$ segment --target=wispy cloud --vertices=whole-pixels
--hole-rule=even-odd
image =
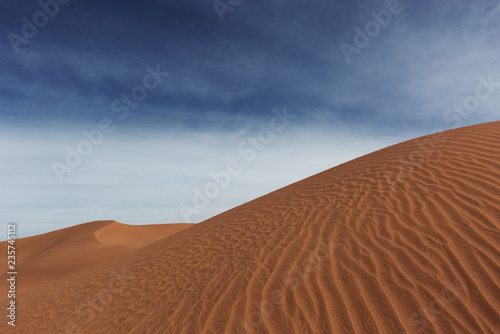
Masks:
[[[30,16],[40,8],[35,1],[22,0],[16,2],[0,1],[0,57],[0,115],[2,152],[7,162],[1,166],[1,181],[7,191],[2,196],[5,219],[40,223],[40,228],[30,227],[30,234],[47,229],[51,222],[70,225],[93,219],[112,218],[132,223],[179,221],[177,204],[190,200],[192,188],[205,183],[209,170],[220,168],[236,152],[232,145],[267,122],[272,108],[286,104],[300,120],[300,127],[295,125],[270,147],[204,211],[202,219],[227,208],[387,144],[455,126],[443,116],[448,110],[474,93],[480,76],[500,81],[497,61],[500,50],[498,14],[500,5],[486,0],[476,1],[473,6],[464,0],[440,2],[400,0],[403,8],[350,65],[338,47],[341,42],[352,42],[355,27],[362,27],[373,18],[372,12],[388,7],[386,0],[341,2],[323,0],[307,3],[302,1],[244,2],[221,22],[210,1],[173,2],[155,1],[71,1],[16,55],[6,38],[9,32],[20,33],[23,16]],[[65,146],[75,144],[82,139],[81,129],[94,127],[102,118],[116,119],[110,107],[112,102],[141,81],[146,67],[158,63],[170,75],[117,129],[61,186],[50,168],[52,161],[64,158]],[[496,91],[466,118],[462,118],[461,125],[497,120],[500,91]]]
[[[49,136],[34,127],[29,133],[24,129],[2,129],[0,139],[3,144],[0,153],[5,160],[16,163],[1,164],[0,172],[2,220],[19,222],[27,226],[19,232],[24,235],[49,231],[55,226],[69,226],[92,220],[113,219],[126,223],[164,223],[185,222],[178,208],[180,203],[191,203],[194,188],[201,187],[211,180],[208,173],[223,170],[229,160],[238,160],[243,170],[200,215],[192,220],[200,221],[269,192],[361,155],[399,141],[402,138],[354,135],[343,129],[317,129],[313,133],[310,128],[293,127],[276,137],[252,162],[248,162],[238,151],[238,145],[248,137],[258,134],[250,128],[260,128],[259,123],[244,129],[216,133],[192,131],[184,128],[172,129],[162,132],[141,131],[128,128],[119,129],[94,151],[81,166],[59,183],[51,167],[52,160],[64,160],[64,146],[81,140],[76,127],[52,131]]]

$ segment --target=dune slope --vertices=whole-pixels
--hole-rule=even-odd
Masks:
[[[114,221],[96,221],[40,235],[17,240],[15,247],[19,250],[17,256],[17,269],[19,273],[16,291],[20,293],[34,289],[48,283],[62,278],[112,259],[171,235],[191,226],[193,224],[177,224],[143,225],[135,226],[122,224]],[[6,273],[7,269],[7,258],[6,242],[0,242],[0,267],[0,291],[7,291]]]
[[[19,299],[18,333],[346,333],[499,333],[500,323],[500,121],[453,130],[402,143],[364,156],[291,185],[221,214],[195,226],[119,258],[25,293]]]

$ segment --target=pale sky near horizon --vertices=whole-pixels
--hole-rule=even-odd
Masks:
[[[4,240],[8,222],[18,222],[20,238],[91,221],[111,219],[130,224],[198,222],[296,181],[378,149],[436,131],[498,120],[500,100],[499,37],[500,4],[495,1],[373,1],[189,1],[130,1],[0,1],[0,157],[0,220],[3,225],[0,236]]]

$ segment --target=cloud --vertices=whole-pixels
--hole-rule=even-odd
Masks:
[[[22,237],[94,220],[113,219],[126,223],[141,224],[185,222],[179,210],[181,204],[192,205],[194,188],[201,189],[212,180],[208,173],[225,170],[228,161],[237,160],[242,169],[209,205],[192,218],[192,222],[198,222],[274,190],[369,152],[396,142],[401,138],[387,137],[355,136],[345,129],[311,129],[292,125],[279,134],[248,162],[249,155],[242,154],[237,148],[251,136],[257,136],[261,130],[269,126],[266,121],[246,127],[237,132],[229,131],[216,133],[192,131],[185,128],[175,128],[160,132],[143,131],[124,127],[105,137],[103,142],[70,174],[64,175],[64,183],[59,183],[50,164],[55,160],[64,163],[66,145],[74,146],[84,138],[78,127],[67,127],[63,130],[52,130],[49,136],[38,128],[2,129],[0,139],[5,145],[1,148],[0,153],[8,163],[0,166],[0,185],[3,189],[1,197],[3,221],[15,221],[20,223]]]
[[[11,48],[7,38],[3,38],[0,89],[1,154],[9,161],[0,167],[2,189],[9,190],[1,196],[4,219],[24,222],[28,234],[97,219],[115,219],[131,223],[179,222],[178,204],[192,201],[193,189],[209,182],[208,172],[222,169],[229,160],[239,158],[238,144],[268,124],[272,108],[285,105],[300,119],[267,148],[197,217],[201,220],[228,208],[372,150],[406,139],[457,126],[455,110],[444,118],[446,112],[475,92],[480,76],[500,81],[497,59],[500,49],[498,16],[500,5],[486,0],[477,1],[472,7],[464,0],[444,2],[400,0],[404,9],[348,64],[339,47],[342,42],[353,43],[354,27],[362,27],[373,18],[371,12],[387,8],[387,1],[305,1],[243,2],[221,22],[210,1],[173,2],[157,1],[99,1],[69,2],[17,55]],[[110,118],[118,128],[60,185],[51,168],[51,161],[65,160],[65,145],[75,145],[84,138],[80,130],[94,128],[102,118]],[[145,67],[158,64],[171,75],[122,122],[111,110],[111,103],[141,82],[146,72]],[[0,33],[20,32],[23,16],[29,17],[39,9],[37,2],[22,0],[15,3],[1,1]],[[500,93],[498,89],[466,118],[460,118],[460,126],[497,120]]]
[[[352,3],[319,1],[312,4],[298,1],[266,3],[245,2],[228,15],[227,20],[220,22],[210,3],[199,1],[187,4],[172,4],[159,1],[107,3],[93,1],[69,3],[17,56],[8,47],[1,50],[5,60],[0,67],[4,76],[0,88],[0,101],[5,107],[1,118],[23,118],[29,121],[40,119],[76,122],[99,119],[109,113],[109,105],[116,97],[132,88],[142,78],[145,66],[159,64],[171,73],[168,81],[144,103],[135,121],[147,125],[181,123],[188,124],[202,117],[210,127],[212,115],[225,114],[228,127],[239,117],[265,117],[266,111],[278,104],[292,104],[299,113],[309,116],[311,122],[352,123],[361,122],[389,130],[396,127],[401,133],[416,126],[428,130],[430,123],[442,122],[442,113],[451,105],[468,95],[479,75],[498,74],[495,64],[500,45],[495,36],[499,28],[493,14],[500,8],[488,1],[481,1],[473,7],[462,1],[439,3],[426,1],[414,2],[401,0],[403,11],[392,19],[390,24],[348,65],[339,48],[341,42],[352,43],[355,26],[362,27],[373,18],[371,12],[387,8],[387,1],[359,1]],[[1,25],[4,32],[20,30],[22,16],[38,10],[37,6],[28,7],[22,2]],[[494,114],[489,107],[470,119],[470,123],[494,119]]]

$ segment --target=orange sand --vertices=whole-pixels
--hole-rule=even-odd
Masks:
[[[406,142],[369,154],[276,191],[139,249],[23,293],[19,297],[17,333],[62,333],[311,333],[500,333],[500,121],[448,131],[438,136],[429,136]],[[65,270],[70,257],[54,251],[51,258],[35,266],[50,266],[50,271]],[[122,231],[111,231],[99,240],[116,247],[124,237]],[[64,267],[55,260],[63,256]],[[39,245],[50,249],[53,245]]]
[[[120,256],[178,232],[194,224],[172,224],[131,226],[112,221],[98,221],[84,224],[32,237],[24,238],[17,240],[15,246],[18,250],[16,260],[18,275],[16,290],[20,293],[33,289]],[[7,272],[7,242],[0,242],[0,267],[0,291],[7,291],[7,284],[5,272]]]

